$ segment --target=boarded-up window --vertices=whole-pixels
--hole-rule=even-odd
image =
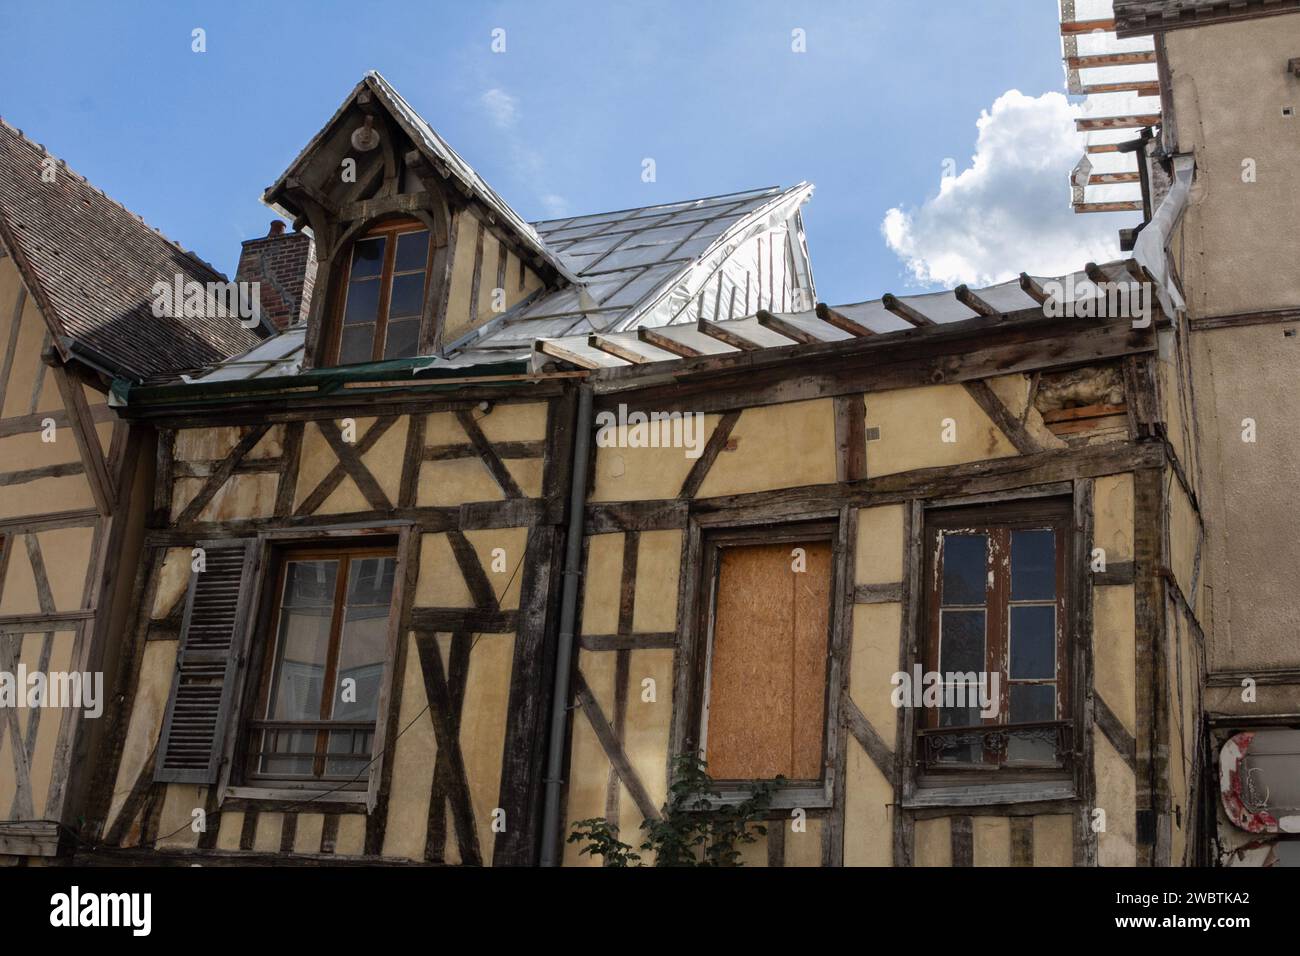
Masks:
[[[758,780],[782,775],[791,780],[817,780],[822,776],[824,746],[832,547],[828,540],[805,540],[773,544],[726,546],[719,549],[705,709],[705,757],[709,774],[717,780]]]

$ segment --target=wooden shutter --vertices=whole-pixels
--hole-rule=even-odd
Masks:
[[[205,570],[191,573],[179,645],[176,670],[161,735],[154,779],[159,782],[216,783],[245,649],[249,620],[249,596],[253,589],[255,540],[225,540],[198,543],[205,552]]]

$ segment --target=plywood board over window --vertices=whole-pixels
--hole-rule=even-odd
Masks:
[[[829,539],[723,546],[719,552],[705,712],[705,757],[710,775],[719,780],[757,780],[783,776],[791,780],[819,780],[823,773],[829,617],[832,585],[832,549]]]

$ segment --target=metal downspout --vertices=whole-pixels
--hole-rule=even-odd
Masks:
[[[542,825],[541,866],[555,867],[560,865],[562,775],[568,721],[576,610],[581,565],[584,509],[587,489],[592,417],[593,396],[591,387],[585,384],[579,387],[579,399],[575,427],[574,456],[571,483],[555,676],[549,728]]]

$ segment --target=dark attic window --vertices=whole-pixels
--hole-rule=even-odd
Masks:
[[[386,223],[372,229],[353,244],[348,263],[347,277],[336,312],[332,354],[333,364],[344,365],[415,356],[417,352],[432,252],[428,229],[416,220]]]

